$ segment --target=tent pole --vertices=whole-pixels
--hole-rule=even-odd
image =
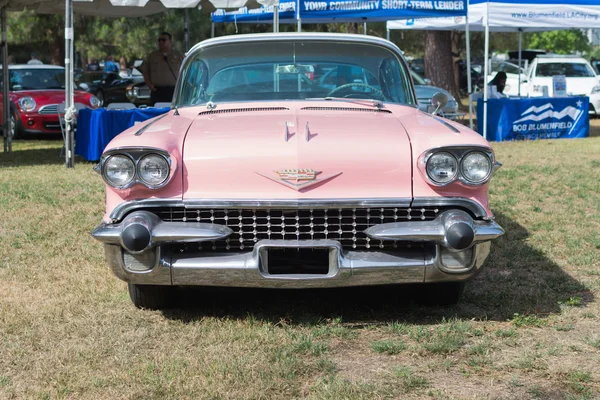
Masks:
[[[4,117],[3,130],[4,153],[8,153],[12,152],[12,138],[10,134],[10,125],[11,123],[10,112],[9,85],[8,58],[7,35],[6,6],[3,6],[0,11],[0,21],[2,32],[2,64],[5,68],[2,68],[3,96],[3,113]]]
[[[279,8],[278,4],[273,6],[273,32],[277,33],[278,31],[279,33]]]
[[[466,22],[465,29],[466,51],[466,61],[467,87],[468,93],[469,115],[469,127],[473,130],[473,121],[472,92],[472,88],[471,65],[470,42],[470,29],[469,24],[468,11],[465,21]],[[467,10],[468,10],[469,2],[467,2]]]
[[[522,57],[522,35],[523,31],[520,27],[518,31],[519,32],[518,49],[518,65],[520,69],[521,67]],[[520,70],[519,68],[518,73],[518,95],[520,98],[521,94],[521,75]]]
[[[367,23],[365,19],[363,22],[363,34],[366,35],[367,35]]]
[[[301,32],[302,30],[301,18],[300,13],[300,0],[297,0],[296,5],[297,26],[297,32]]]
[[[488,90],[487,79],[489,72],[489,0],[486,4],[485,25],[485,33],[484,56],[484,81],[485,85],[484,88],[483,121],[481,121],[483,125],[483,136],[487,141],[487,114]]]
[[[184,10],[184,33],[185,49],[186,53],[189,49],[189,23],[188,10],[186,7]]]
[[[65,135],[66,139],[65,148],[66,168],[74,168],[74,123],[75,113],[73,105],[74,90],[73,85],[73,66],[72,62],[73,56],[73,11],[72,4],[73,0],[65,0],[65,117]]]
[[[389,42],[390,41],[391,33],[390,29],[388,28],[386,28],[386,38]]]
[[[213,22],[211,22],[211,38],[214,38],[215,36],[215,23]]]

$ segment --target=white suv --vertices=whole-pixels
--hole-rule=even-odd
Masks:
[[[552,77],[555,75],[563,75],[566,77],[567,89],[567,94],[586,96],[590,97],[590,113],[600,113],[600,82],[598,77],[588,61],[583,58],[575,56],[555,56],[539,56],[534,59],[527,73],[528,78],[526,84],[528,88],[529,97],[543,96],[543,86],[548,86],[549,96],[553,96]]]

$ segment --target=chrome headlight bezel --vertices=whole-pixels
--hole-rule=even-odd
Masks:
[[[437,187],[443,187],[458,182],[464,185],[474,187],[483,185],[489,182],[495,170],[499,168],[502,164],[495,159],[495,154],[491,148],[483,146],[447,146],[445,147],[433,148],[426,151],[419,157],[418,164],[418,168],[423,176],[430,185]],[[428,162],[432,156],[439,153],[448,153],[456,158],[458,165],[458,169],[453,179],[446,182],[439,182],[431,178],[428,173],[427,168]],[[473,181],[467,178],[464,172],[463,165],[463,160],[473,153],[482,153],[489,161],[490,169],[485,178],[479,181]]]
[[[37,106],[35,99],[34,99],[30,96],[26,96],[18,99],[17,103],[18,103],[20,109],[25,112],[30,112],[35,110]]]
[[[107,157],[103,164],[102,169],[102,176],[105,182],[110,186],[116,188],[123,188],[127,187],[132,184],[135,179],[136,172],[136,168],[134,160],[129,156],[125,154],[118,154],[113,154]],[[116,158],[125,160],[131,164],[131,175],[128,180],[121,184],[117,184],[108,178],[107,170],[110,165],[111,160],[118,159]]]
[[[170,181],[173,175],[172,161],[169,153],[165,150],[154,148],[118,148],[107,151],[103,154],[99,163],[95,168],[102,175],[103,179],[107,185],[115,189],[123,190],[138,184],[150,189],[159,189],[167,185]],[[129,158],[133,162],[134,174],[133,179],[123,185],[115,186],[106,177],[106,163],[112,158],[110,157],[121,156]],[[139,166],[141,159],[151,155],[155,155],[160,157],[166,161],[168,170],[166,179],[158,184],[147,183],[141,176]]]

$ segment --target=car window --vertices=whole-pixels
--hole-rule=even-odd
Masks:
[[[9,74],[10,90],[24,90],[47,89],[65,89],[65,74],[63,69],[20,69],[10,70],[9,68]]]
[[[557,63],[538,63],[536,70],[536,76],[541,77],[551,77],[557,75],[563,75],[567,77],[594,77],[595,74],[591,67],[586,63],[555,62]]]
[[[518,65],[507,62],[504,62],[492,61],[492,74],[499,72],[503,72],[507,73],[516,74],[523,73],[523,69],[518,66]]]
[[[354,43],[325,41],[321,42],[277,41],[266,46],[261,42],[230,43],[202,48],[185,63],[180,79],[176,101],[176,106],[199,105],[207,102],[240,101],[297,100],[323,98],[328,96],[372,99],[407,104],[415,104],[405,66],[392,51],[375,45]]]

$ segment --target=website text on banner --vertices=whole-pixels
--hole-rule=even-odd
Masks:
[[[349,21],[353,20],[360,21],[385,21],[396,18],[408,18],[462,16],[466,15],[467,9],[467,2],[462,0],[454,1],[436,1],[380,0],[301,0],[300,5],[300,17],[308,23],[340,20]]]
[[[488,116],[487,125],[489,141],[532,140],[539,139],[562,139],[583,138],[589,136],[589,97],[566,97],[564,98],[539,98],[517,99],[488,99]],[[483,101],[479,98],[477,110],[478,121],[483,121]],[[478,132],[483,131],[481,124]]]

